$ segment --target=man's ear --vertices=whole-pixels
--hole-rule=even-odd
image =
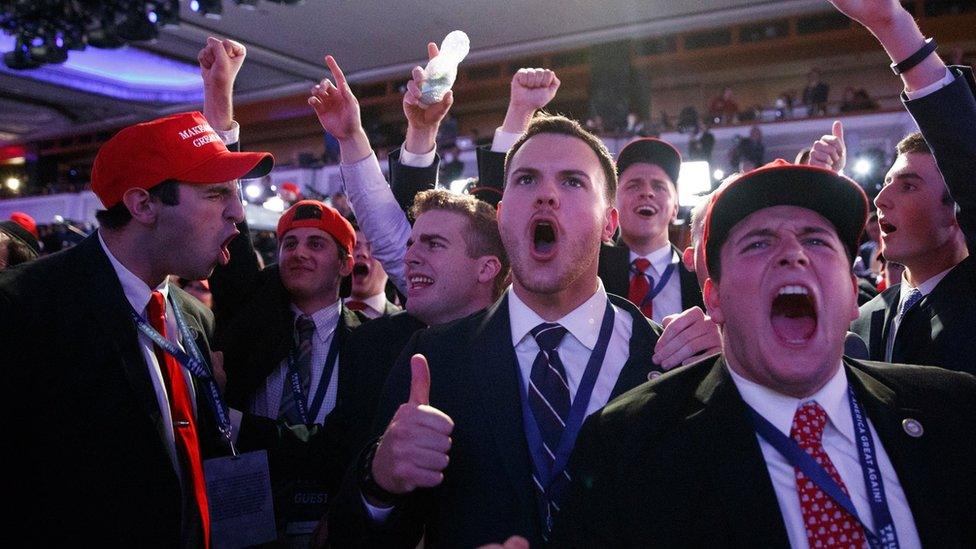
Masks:
[[[492,284],[495,279],[500,273],[502,268],[500,260],[496,256],[490,255],[479,257],[479,267],[477,276],[478,282],[483,284],[485,283]]]
[[[608,206],[605,216],[605,223],[601,237],[601,242],[607,242],[611,240],[619,224],[619,215],[617,209],[612,206]]]
[[[682,262],[686,270],[690,272],[696,272],[695,266],[694,255],[695,251],[694,247],[689,246],[684,249],[682,253]]]
[[[340,277],[344,277],[349,276],[352,272],[354,264],[354,259],[352,255],[348,255],[344,260],[340,262],[339,271]]]
[[[714,282],[712,278],[707,278],[703,287],[703,296],[708,315],[712,318],[713,321],[720,325],[724,323],[724,316],[721,307],[721,303],[719,295],[719,288],[718,283]]]
[[[852,285],[852,289],[854,297],[850,318],[851,322],[859,318],[860,312],[858,301],[859,289],[858,280],[856,276],[852,274],[851,277]]]
[[[139,188],[132,188],[123,193],[122,202],[125,206],[134,220],[139,223],[145,225],[153,225],[156,221],[158,214],[158,209],[161,203],[153,198],[147,190]]]

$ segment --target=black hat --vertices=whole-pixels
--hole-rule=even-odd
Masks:
[[[681,165],[681,155],[675,147],[665,141],[654,138],[639,138],[628,143],[618,154],[616,162],[618,176],[622,174],[630,165],[638,163],[646,163],[659,166],[669,177],[676,187]]]
[[[40,255],[40,247],[37,238],[27,230],[15,221],[2,221],[0,224],[0,232],[4,232],[13,238],[22,242],[30,248],[36,255]]]
[[[815,211],[832,223],[852,262],[857,251],[861,235],[867,220],[869,203],[866,195],[860,186],[850,179],[830,170],[806,165],[795,165],[780,158],[766,165],[740,176],[719,190],[710,200],[705,218],[703,239],[706,263],[710,272],[717,272],[721,247],[736,224],[758,210],[781,205],[797,206]]]

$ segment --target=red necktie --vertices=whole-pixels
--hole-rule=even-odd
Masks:
[[[804,475],[799,468],[795,468],[795,476],[799,499],[808,541],[810,548],[825,547],[863,548],[868,546],[865,534],[858,520],[853,517],[840,505],[827,495],[811,480]],[[826,413],[818,403],[811,401],[800,406],[795,413],[790,435],[833,479],[845,494],[850,494],[822,445],[822,434],[828,420]]]
[[[366,310],[367,306],[364,302],[356,300],[347,300],[344,304],[347,309],[353,311],[361,311]]]
[[[196,427],[190,394],[180,366],[174,357],[162,350],[157,344],[153,346],[167,389],[174,428],[176,445],[184,465],[183,470],[184,474],[189,474],[195,498],[202,521],[204,547],[210,548],[210,520],[206,488],[200,453]],[[148,308],[150,325],[165,338],[167,334],[165,318],[165,299],[159,291],[153,291]]]
[[[636,258],[632,264],[632,275],[628,295],[629,300],[640,308],[641,312],[648,318],[652,318],[653,314],[653,304],[651,299],[646,304],[642,306],[641,304],[650,291],[650,284],[648,278],[645,273],[650,266],[650,261],[645,258]]]

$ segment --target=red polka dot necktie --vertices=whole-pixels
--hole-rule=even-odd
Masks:
[[[174,357],[154,344],[154,350],[167,389],[174,429],[177,452],[181,459],[184,478],[187,474],[202,522],[203,546],[210,548],[210,519],[205,480],[199,446],[196,424],[189,391],[180,366]],[[148,307],[148,314],[151,326],[166,339],[167,333],[165,318],[165,299],[159,291],[153,291]]]
[[[638,258],[633,261],[631,269],[632,275],[628,295],[628,300],[635,304],[647,318],[652,318],[653,314],[653,300],[648,300],[646,304],[642,305],[642,303],[651,290],[649,276],[645,274],[650,265],[650,261],[645,258]]]
[[[807,477],[799,468],[795,468],[796,485],[809,546],[814,549],[827,547],[860,548],[868,547],[866,537],[860,523],[841,506],[821,490],[819,486]],[[849,495],[845,484],[822,446],[822,435],[828,420],[826,413],[820,405],[813,401],[801,405],[795,413],[790,435],[831,477],[845,494]]]

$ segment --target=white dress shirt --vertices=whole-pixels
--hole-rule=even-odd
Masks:
[[[556,349],[565,369],[571,398],[574,399],[591,354],[596,345],[606,309],[607,295],[601,281],[596,292],[583,304],[556,321],[568,331]],[[608,401],[622,369],[629,356],[629,343],[633,326],[633,319],[627,311],[613,306],[615,314],[611,338],[586,411],[587,416],[605,406]],[[528,387],[533,363],[539,351],[539,346],[530,332],[534,327],[546,321],[521,300],[511,287],[508,292],[508,304],[512,335],[512,339],[524,388]]]
[[[819,391],[807,398],[800,399],[781,394],[744,378],[729,368],[729,372],[744,401],[785,435],[789,437],[795,412],[804,403],[815,400],[825,411],[829,421],[824,430],[822,441],[824,449],[837,470],[846,487],[860,519],[873,531],[875,527],[855,441],[854,430],[848,395],[848,381],[842,364],[837,372]],[[794,466],[758,433],[756,433],[766,464],[792,548],[809,547],[796,485]],[[866,418],[872,435],[889,508],[893,520],[899,543],[901,548],[919,548],[921,544],[911,511],[897,475],[871,421]]]
[[[120,263],[107,246],[100,233],[98,233],[99,242],[120,282],[125,296],[132,308],[151,324],[147,316],[147,308],[153,291],[158,291],[163,295],[166,306],[166,322],[167,338],[184,350],[172,306],[168,298],[168,282],[164,281],[161,285],[152,289],[144,282]],[[154,350],[154,342],[147,336],[137,329],[139,347],[147,366],[161,415],[161,420],[157,426],[162,440],[176,472],[182,478],[180,463],[177,453],[172,418],[166,386],[161,369]],[[194,391],[193,378],[186,368],[180,367],[188,388],[194,412],[196,412],[196,396]]]
[[[306,406],[310,406],[325,370],[327,357],[340,317],[340,304],[337,300],[335,303],[317,311],[310,316],[315,324],[315,332],[312,339],[312,350],[310,383],[306,398]],[[278,420],[280,403],[284,390],[291,390],[287,380],[289,358],[287,356],[267,378],[264,386],[255,393],[250,404],[251,413],[275,420]],[[323,424],[325,418],[336,405],[338,368],[338,363],[332,371],[323,403],[314,420],[315,424]],[[292,308],[297,317],[303,314],[294,304]]]
[[[670,264],[675,264],[674,269],[666,284],[653,300],[653,314],[652,319],[660,325],[665,316],[682,312],[683,308],[681,293],[680,276],[679,269],[677,264],[680,260],[670,243],[643,256],[631,250],[629,256],[631,266],[636,258],[645,258],[651,263],[647,273],[653,278],[651,289],[659,282],[660,278]],[[634,276],[631,271],[630,280]]]
[[[591,354],[597,342],[605,313],[608,298],[601,280],[597,290],[588,300],[555,322],[567,329],[567,333],[557,347],[557,352],[564,366],[570,391],[570,398],[574,399]],[[633,326],[633,320],[629,313],[613,305],[615,315],[610,341],[586,411],[587,417],[606,405],[624,365],[629,357],[629,344]],[[515,351],[523,387],[528,388],[533,363],[539,351],[538,345],[531,333],[532,328],[546,321],[521,300],[510,286],[507,291],[512,341]],[[384,508],[370,505],[363,496],[362,500],[372,520],[376,522],[384,522],[392,511],[392,507]]]
[[[361,299],[350,297],[343,299],[343,303],[347,303],[350,301],[358,301],[363,303],[367,307],[360,312],[369,318],[374,319],[379,317],[385,315],[386,305],[388,301],[385,292],[380,292],[380,293]]]
[[[899,292],[899,298],[888,334],[888,338],[886,342],[885,360],[890,361],[892,356],[893,348],[897,332],[903,317],[898,313],[914,289],[903,275]],[[935,275],[919,285],[917,288],[921,293],[923,298],[931,293],[941,281],[953,269],[950,268]]]

